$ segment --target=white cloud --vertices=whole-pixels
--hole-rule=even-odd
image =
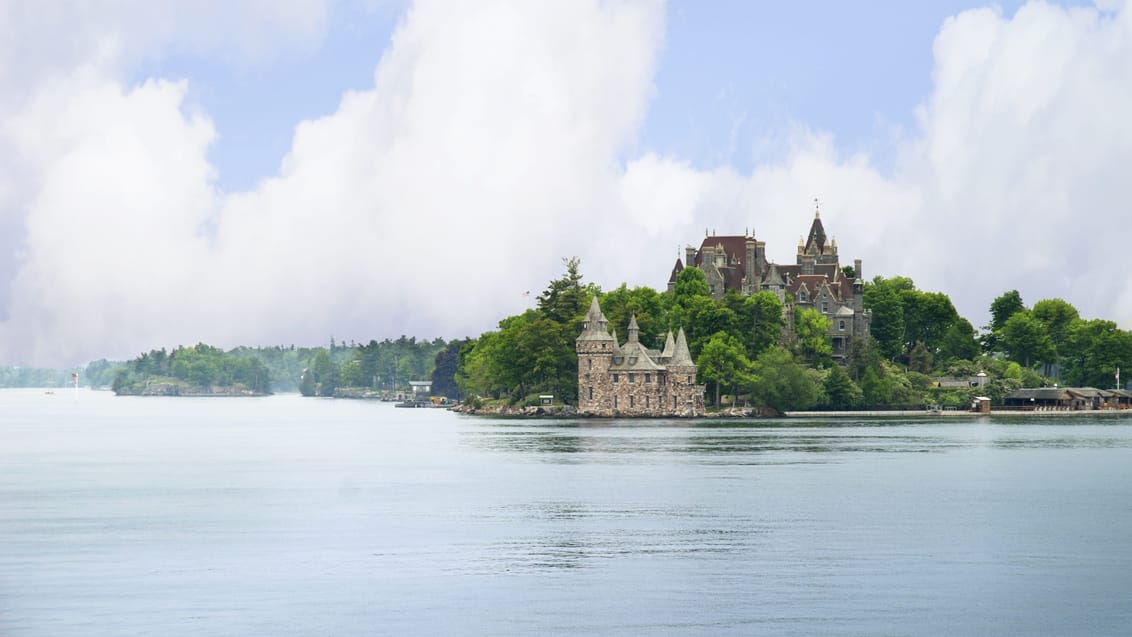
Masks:
[[[797,236],[809,228],[808,200],[822,198],[824,227],[838,239],[843,260],[863,257],[866,275],[911,276],[922,289],[944,291],[976,325],[985,324],[989,302],[1006,290],[1018,288],[1027,302],[1058,296],[1076,305],[1085,316],[1109,318],[1132,328],[1132,282],[1122,261],[1132,238],[1124,185],[1132,166],[1132,7],[1126,2],[1106,5],[1107,12],[1091,8],[1065,9],[1034,1],[1010,17],[989,9],[967,11],[945,22],[935,42],[934,91],[918,110],[919,130],[902,144],[893,175],[881,175],[865,155],[839,156],[830,137],[801,129],[794,131],[779,163],[761,165],[745,176],[726,170],[698,171],[677,159],[644,158],[629,165],[626,184],[638,218],[655,209],[671,228],[690,220],[684,236],[697,243],[705,225],[732,234],[752,225],[768,245],[768,257],[791,261]]]
[[[1,341],[10,360],[58,363],[201,339],[221,344],[321,341],[328,336],[362,338],[401,334],[456,336],[477,333],[527,302],[519,295],[560,273],[559,256],[617,260],[596,237],[625,235],[622,211],[609,209],[618,188],[617,152],[635,132],[651,91],[652,67],[663,24],[659,4],[562,2],[533,4],[419,2],[410,9],[375,73],[374,89],[345,95],[335,114],[299,125],[279,173],[250,192],[217,196],[205,155],[213,134],[206,120],[183,113],[184,84],[150,83],[132,91],[96,72],[52,84],[7,127],[42,177],[29,198],[27,255],[17,276]],[[52,134],[58,114],[87,111]],[[114,275],[97,280],[88,268],[91,261]],[[83,327],[61,321],[63,315],[85,317]],[[81,217],[76,226],[59,223],[69,214]]]
[[[173,22],[147,12],[148,3],[106,5],[108,16],[49,10],[33,28],[91,20],[69,48],[25,83],[13,65],[20,48],[0,44],[0,87],[20,86],[0,108],[0,222],[26,227],[18,274],[0,279],[0,361],[59,365],[201,340],[221,345],[319,342],[326,339],[475,334],[524,306],[523,290],[536,291],[561,271],[559,256],[581,255],[586,276],[600,283],[662,286],[680,245],[698,241],[705,226],[727,234],[752,226],[774,259],[788,261],[811,219],[813,196],[823,199],[822,217],[846,259],[863,258],[867,275],[909,275],[924,289],[946,291],[977,325],[996,295],[1016,286],[1029,302],[1060,295],[1091,316],[1112,317],[1129,326],[1132,286],[1120,263],[1129,234],[1121,186],[1132,160],[1132,11],[1126,3],[1104,11],[1030,4],[1009,18],[988,9],[963,13],[944,24],[935,44],[934,88],[918,112],[920,128],[904,143],[892,174],[882,174],[866,154],[842,154],[831,136],[799,126],[788,134],[779,159],[742,174],[728,168],[701,171],[679,158],[646,154],[622,163],[647,107],[663,24],[662,7],[651,2],[454,3],[424,0],[410,7],[376,70],[372,89],[346,94],[334,114],[299,124],[279,172],[247,193],[217,193],[206,154],[215,137],[209,118],[185,108],[186,82],[155,80],[133,87],[121,83],[123,64],[181,46],[241,57],[318,37],[323,3],[270,4],[277,23],[247,50],[234,36],[256,13],[252,4],[213,32],[205,28],[215,6],[172,3]],[[124,38],[149,20],[156,26],[141,42]],[[134,9],[141,17],[114,20]]]

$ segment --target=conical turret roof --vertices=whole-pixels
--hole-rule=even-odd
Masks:
[[[671,361],[667,364],[671,367],[682,366],[694,366],[687,343],[685,332],[681,326],[676,338],[675,347]]]
[[[608,322],[601,310],[596,296],[592,298],[591,306],[586,315],[584,321],[584,328],[577,340],[596,341],[611,341],[616,345],[616,341],[612,335],[608,332]]]
[[[805,246],[805,251],[810,252],[812,247],[816,247],[817,254],[823,254],[827,237],[823,225],[821,221],[819,212],[815,212],[815,217],[812,223]]]
[[[675,348],[675,344],[672,332],[669,330],[667,334],[664,347],[660,357],[663,359],[670,359],[674,354]]]

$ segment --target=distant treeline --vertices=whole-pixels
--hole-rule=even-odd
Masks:
[[[85,385],[82,376],[83,370],[79,368],[64,370],[41,368],[13,367],[0,367],[0,387],[7,388],[22,388],[31,387],[54,388],[72,386],[72,373],[80,373],[80,385]]]
[[[195,346],[150,350],[127,362],[98,360],[79,371],[81,384],[97,388],[111,388],[126,393],[137,393],[139,386],[153,382],[178,383],[188,388],[226,388],[236,386],[257,393],[300,391],[308,396],[333,396],[338,387],[400,392],[410,389],[409,380],[432,380],[439,353],[449,352],[447,358],[441,356],[441,364],[447,371],[447,382],[443,377],[436,383],[435,392],[457,397],[457,390],[454,383],[456,352],[465,341],[453,341],[451,348],[442,338],[429,341],[403,336],[395,340],[371,341],[367,344],[337,343],[332,338],[329,347],[274,346],[270,347],[238,347],[227,351],[202,343]],[[7,386],[64,386],[70,382],[70,372],[11,368],[0,377],[13,379]]]

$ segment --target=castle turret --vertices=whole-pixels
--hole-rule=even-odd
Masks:
[[[578,358],[578,404],[581,411],[589,411],[602,400],[602,383],[598,382],[608,374],[617,346],[616,338],[608,332],[608,321],[602,312],[595,296],[591,302],[591,306],[584,319],[583,330],[576,341],[576,351]]]

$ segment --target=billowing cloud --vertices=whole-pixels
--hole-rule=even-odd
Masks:
[[[206,118],[186,112],[183,83],[150,82],[131,90],[96,70],[83,69],[43,89],[5,128],[38,178],[32,196],[26,198],[26,243],[1,340],[8,359],[57,363],[201,339],[219,344],[320,342],[330,335],[360,338],[404,333],[454,336],[477,333],[530,302],[521,293],[539,288],[562,269],[558,257],[575,254],[601,262],[623,261],[635,248],[629,240],[615,256],[599,238],[626,234],[618,201],[617,153],[635,133],[651,92],[654,59],[663,28],[661,7],[654,3],[475,3],[419,2],[409,10],[376,71],[373,89],[347,94],[331,116],[300,123],[278,173],[248,193],[216,194],[205,153],[214,136]]]
[[[945,22],[935,43],[934,87],[918,111],[919,128],[903,141],[893,168],[882,171],[866,153],[844,154],[831,135],[796,125],[777,160],[742,174],[727,167],[703,170],[682,159],[648,153],[627,157],[653,92],[654,64],[663,33],[663,6],[650,2],[453,3],[423,0],[410,6],[376,70],[372,87],[344,95],[338,108],[323,118],[299,123],[278,171],[247,192],[218,193],[207,154],[216,139],[209,117],[186,104],[186,80],[153,79],[132,87],[122,82],[124,64],[177,46],[253,58],[281,42],[302,43],[319,38],[322,2],[270,3],[278,24],[250,45],[234,42],[240,13],[214,32],[191,25],[208,22],[208,4],[168,23],[122,49],[134,21],[92,20],[116,28],[86,30],[48,71],[27,76],[13,67],[14,48],[0,49],[0,85],[21,86],[0,108],[0,222],[19,220],[20,246],[0,287],[0,361],[59,365],[201,340],[221,345],[321,342],[325,339],[476,334],[519,309],[561,268],[559,257],[579,255],[587,277],[609,287],[624,281],[661,287],[682,244],[699,242],[705,228],[728,234],[752,227],[775,260],[791,260],[798,237],[810,224],[813,197],[821,197],[823,219],[846,259],[863,258],[867,275],[910,275],[922,288],[946,291],[977,324],[994,296],[1016,286],[1028,301],[1059,295],[1089,314],[1132,323],[1132,284],[1119,263],[1129,236],[1120,186],[1132,160],[1132,12],[1127,3],[1069,10],[1032,2],[1010,17],[991,10],[968,11]],[[49,25],[75,17],[61,10],[44,18]]]
[[[744,176],[727,169],[698,171],[677,158],[644,157],[629,165],[623,188],[637,219],[653,214],[661,226],[684,229],[696,244],[706,227],[733,234],[751,225],[768,244],[768,257],[791,261],[798,236],[809,228],[807,202],[816,195],[822,199],[824,225],[838,240],[843,259],[864,258],[866,275],[911,276],[921,288],[949,293],[959,310],[977,325],[985,323],[989,302],[1006,290],[1018,288],[1027,302],[1058,296],[1076,305],[1085,316],[1109,318],[1132,328],[1132,282],[1123,263],[1132,235],[1123,185],[1132,166],[1132,9],[1128,3],[1106,3],[1103,8],[1062,8],[1034,1],[1009,17],[989,8],[965,12],[943,23],[934,46],[933,92],[917,111],[919,130],[902,142],[892,174],[883,174],[863,155],[841,156],[830,136],[799,129],[792,134],[779,162],[757,166]]]

